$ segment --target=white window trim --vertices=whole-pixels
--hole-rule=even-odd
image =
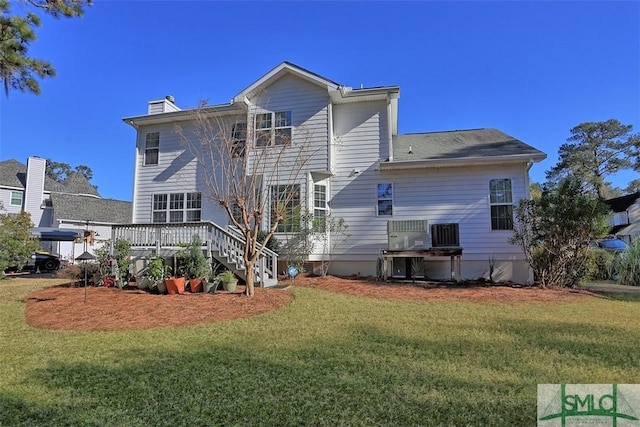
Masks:
[[[285,110],[281,111],[273,111],[271,112],[267,111],[256,113],[253,121],[254,141],[253,145],[257,148],[263,148],[277,146],[289,146],[293,144],[293,129],[292,114],[291,110]],[[287,144],[276,144],[276,131],[284,129],[290,129],[290,137]],[[288,114],[289,124],[285,126],[276,126],[276,116],[279,114]],[[269,132],[269,143],[267,144],[258,145],[258,133]],[[271,120],[257,121],[257,116],[269,115]],[[269,127],[257,127],[264,122],[269,122]]]
[[[200,211],[200,221],[202,217],[202,194],[198,192],[187,192],[183,193],[175,192],[169,193],[156,193],[152,195],[151,208],[151,218],[152,222],[175,223],[192,222],[191,220],[187,220],[189,212],[193,212]],[[190,202],[189,200],[189,196],[195,194],[200,194],[199,208],[195,208],[189,207]],[[166,198],[165,202],[166,205],[164,209],[155,209],[156,196],[165,196]],[[171,213],[181,212],[181,221],[171,221]],[[155,213],[163,213],[165,217],[164,221],[155,221]],[[180,208],[172,208],[172,203],[182,203]],[[181,201],[178,199],[171,200],[173,195],[174,199],[177,195],[182,197]]]
[[[149,132],[145,134],[144,148],[143,161],[143,166],[155,166],[159,164],[160,144],[160,132]],[[156,163],[147,163],[148,152],[153,150],[157,151]],[[157,145],[154,147],[149,147],[149,142],[156,142],[157,140]],[[157,138],[154,138],[156,141],[150,140],[150,135],[157,135]]]
[[[387,182],[381,183],[376,184],[376,207],[375,205],[376,212],[376,216],[383,217],[392,217],[394,212],[394,186],[392,182]],[[379,203],[381,201],[385,201],[390,199],[391,203],[391,214],[380,214]],[[379,185],[386,185],[390,186],[391,192],[390,197],[380,197],[379,190]]]
[[[513,217],[511,221],[512,227],[510,228],[493,228],[493,221],[492,208],[502,206],[511,206],[512,210],[512,217],[513,215],[513,199],[514,201],[513,192],[513,180],[510,178],[493,178],[489,180],[489,195],[488,199],[489,203],[489,211],[490,227],[491,231],[513,231]],[[492,202],[491,198],[492,192],[492,181],[509,181],[510,202]]]
[[[285,196],[285,200],[288,204],[292,202],[291,211],[297,207],[302,207],[302,186],[299,184],[272,184],[269,188],[269,201],[270,205],[269,226],[271,226],[272,222],[272,217],[275,208],[274,205],[275,200],[273,196],[273,188],[278,186],[278,196],[280,193],[280,187],[284,187],[288,191],[298,191],[297,205],[292,203],[295,199],[294,197]],[[285,233],[296,233],[295,227],[291,223],[291,230],[280,230],[281,226],[287,225],[287,217],[285,220],[279,222],[275,233],[287,234]]]
[[[23,196],[24,198],[23,192],[19,191],[11,191],[10,198],[10,206],[22,206],[23,200]],[[20,196],[20,200],[18,203],[14,203],[14,195],[16,195],[16,194]]]
[[[328,185],[325,183],[319,183],[317,182],[313,184],[313,216],[314,224],[318,218],[316,215],[316,211],[322,211],[324,216],[323,215],[323,219],[326,223],[329,211],[328,204],[329,203],[328,198]],[[324,190],[324,198],[323,202],[324,206],[320,207],[316,205],[317,198],[316,196],[317,192],[316,187],[322,187]]]

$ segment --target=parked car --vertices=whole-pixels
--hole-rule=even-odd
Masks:
[[[43,251],[37,251],[32,255],[30,260],[21,269],[17,266],[13,266],[6,269],[5,273],[21,271],[50,271],[57,270],[60,266],[61,261],[60,256]]]
[[[629,245],[624,241],[614,236],[609,236],[611,237],[607,237],[600,239],[594,243],[593,247],[595,247],[618,253],[626,251]]]

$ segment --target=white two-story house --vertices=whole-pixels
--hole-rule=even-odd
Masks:
[[[283,189],[296,192],[289,202],[292,209],[305,209],[319,217],[329,215],[346,220],[349,236],[331,249],[330,274],[372,276],[383,270],[388,277],[447,279],[453,274],[459,279],[488,278],[490,269],[494,280],[528,281],[529,271],[521,250],[507,241],[512,235],[513,207],[520,199],[529,197],[529,171],[533,164],[546,158],[544,153],[498,130],[489,128],[398,135],[398,105],[401,88],[394,86],[355,89],[340,84],[290,63],[283,62],[236,95],[230,102],[206,107],[221,117],[232,117],[235,125],[230,127],[243,145],[243,155],[253,156],[265,150],[286,148],[294,156],[305,150],[311,156],[293,182],[264,180],[270,187],[262,192],[275,200]],[[169,235],[177,233],[179,224],[214,223],[205,233],[223,233],[230,222],[226,212],[208,198],[204,177],[210,175],[185,146],[184,137],[194,125],[194,109],[179,109],[171,96],[148,103],[148,114],[122,119],[136,130],[136,160],[132,225],[116,227],[119,236],[128,238],[136,246],[160,250]],[[292,225],[285,219],[279,226],[276,238],[285,241]],[[266,175],[287,167],[284,161],[263,170]],[[327,256],[318,249],[308,257],[311,263]],[[428,261],[418,270],[413,267],[423,260]],[[263,227],[268,228],[270,221],[265,217]],[[212,237],[204,236],[205,241],[217,241]]]

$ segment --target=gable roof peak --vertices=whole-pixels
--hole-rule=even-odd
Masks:
[[[284,61],[279,64],[243,90],[234,97],[234,101],[242,101],[246,98],[251,97],[261,89],[270,85],[277,80],[287,74],[291,74],[317,85],[329,89],[336,89],[342,85],[311,71],[292,63],[288,61]]]

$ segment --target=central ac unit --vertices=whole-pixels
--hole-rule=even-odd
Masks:
[[[427,220],[393,220],[387,222],[388,240],[388,250],[421,250],[430,248],[429,229]]]

